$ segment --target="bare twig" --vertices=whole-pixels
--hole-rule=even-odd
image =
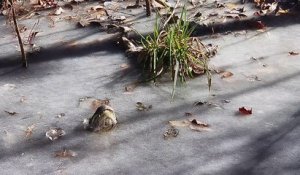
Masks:
[[[22,38],[21,38],[19,30],[18,25],[16,18],[15,9],[14,10],[13,0],[9,0],[11,4],[12,14],[13,21],[14,23],[14,27],[17,35],[20,48],[22,56],[22,66],[25,68],[27,68],[28,65],[27,62],[26,54],[23,46]]]
[[[152,0],[146,0],[146,12],[147,16],[150,16],[151,14],[151,5],[150,1]]]
[[[173,10],[171,14],[167,20],[165,22],[162,28],[163,30],[165,28],[168,23],[172,18],[174,15],[176,9],[178,5],[180,0],[177,0]]]

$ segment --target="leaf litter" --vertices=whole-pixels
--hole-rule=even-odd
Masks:
[[[239,109],[239,113],[242,115],[251,115],[252,113],[252,108],[248,107],[240,107]]]
[[[164,139],[168,139],[173,137],[177,137],[179,133],[179,130],[174,127],[171,127],[167,129],[163,135],[164,137]]]
[[[75,152],[69,149],[63,148],[64,149],[55,152],[55,157],[63,158],[67,158],[76,157],[78,154]]]
[[[136,105],[136,109],[139,111],[148,111],[152,109],[152,105],[148,105],[148,106],[144,104],[141,102],[137,102]]]
[[[210,125],[206,123],[205,123],[193,118],[193,119],[178,120],[170,121],[169,120],[169,124],[173,127],[188,127],[192,130],[197,131],[210,131],[211,129],[210,130]]]
[[[61,137],[65,135],[66,134],[64,130],[61,128],[56,127],[54,128],[49,128],[51,129],[47,131],[45,135],[46,135],[46,137],[52,141],[56,140]]]
[[[14,111],[10,111],[4,110],[4,112],[8,113],[8,114],[13,116],[14,115],[18,114],[18,113]]]
[[[25,137],[28,138],[32,136],[34,128],[36,127],[35,124],[31,124],[33,125],[28,126],[26,130],[25,131]]]

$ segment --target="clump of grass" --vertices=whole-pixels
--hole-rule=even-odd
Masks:
[[[180,16],[179,20],[174,24],[168,25],[164,28],[160,30],[158,18],[156,18],[156,21],[153,35],[149,35],[142,38],[143,49],[146,53],[146,55],[143,59],[143,72],[145,76],[149,79],[156,81],[157,77],[167,72],[171,72],[171,78],[173,81],[173,87],[172,98],[174,97],[175,91],[178,81],[178,80],[182,83],[188,79],[200,74],[206,74],[208,82],[208,86],[210,90],[211,84],[211,74],[208,68],[208,57],[205,46],[201,43],[199,39],[195,37],[191,37],[193,30],[190,26],[187,20],[186,13],[185,9],[183,9]]]

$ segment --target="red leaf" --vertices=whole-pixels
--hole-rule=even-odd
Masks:
[[[252,108],[242,107],[240,107],[239,110],[240,114],[247,115],[251,115],[252,113]]]

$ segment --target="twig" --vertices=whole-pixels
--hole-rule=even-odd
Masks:
[[[165,22],[162,28],[163,30],[165,27],[174,15],[176,9],[178,5],[180,0],[177,0],[173,10],[170,16],[169,17]]]
[[[14,24],[15,31],[17,35],[20,48],[22,56],[21,61],[22,59],[22,65],[25,69],[26,68],[28,67],[26,55],[23,45],[22,38],[21,38],[17,22],[16,17],[15,11],[13,3],[13,0],[9,0],[11,4],[12,14],[12,16]]]
[[[150,1],[152,0],[146,0],[146,15],[149,16],[151,15],[151,5]]]

